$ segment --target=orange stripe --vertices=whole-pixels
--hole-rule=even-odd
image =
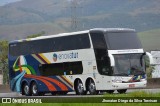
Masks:
[[[43,58],[48,64],[51,63],[43,54],[39,54],[39,57],[40,55],[42,59]]]
[[[64,80],[72,87],[73,87],[73,85],[66,77],[62,76],[59,76]]]
[[[48,87],[49,91],[57,91],[55,87],[49,82],[43,79],[36,77],[38,76],[29,75],[25,75],[25,77],[30,78],[34,78],[41,81]]]
[[[62,90],[67,91],[68,89],[65,85],[57,80],[51,78],[40,76],[36,76],[36,77],[45,79],[50,81],[54,83],[62,89]],[[32,76],[34,76],[33,74]]]
[[[50,81],[54,83],[62,89],[62,90],[67,91],[68,89],[64,84],[54,79],[45,77],[41,77],[39,78],[43,78]]]

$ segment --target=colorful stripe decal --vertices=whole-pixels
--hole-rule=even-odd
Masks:
[[[57,85],[57,86],[61,88],[61,90],[67,91],[68,89],[65,85],[57,80],[47,77],[39,76],[30,75],[30,76],[39,78],[47,80],[52,82]]]
[[[35,78],[35,79],[38,78],[38,81],[39,79],[46,80],[46,81],[49,81],[57,85],[61,90],[66,91],[68,90],[67,85],[70,89],[73,89],[73,86],[69,85],[66,81],[64,81],[65,80],[58,76],[59,78],[58,79],[60,79],[60,81],[57,80],[55,79],[49,78],[49,77],[43,77],[43,76],[25,75],[28,78],[30,77],[30,78]],[[61,83],[60,81],[62,81]],[[64,82],[62,83],[62,82]],[[47,84],[45,83],[45,84]],[[43,82],[43,81],[42,81]],[[64,84],[63,84],[64,83]],[[66,84],[66,85],[65,85]]]
[[[41,55],[41,59],[42,58],[46,61],[44,62],[51,63],[43,54],[39,54],[40,57]]]
[[[69,89],[62,83],[57,80],[51,78],[45,77],[39,77],[41,78],[52,82],[61,88],[61,90],[66,91]]]
[[[59,85],[59,82],[55,82],[56,80],[53,79],[51,78],[48,78],[48,77],[43,77],[41,76],[40,78],[43,78],[52,82],[59,86],[60,88],[64,90],[68,90],[67,87],[65,85],[67,85],[70,89],[73,89],[73,84],[65,76],[57,76],[57,77],[59,80],[64,83],[63,85],[61,84]],[[36,60],[39,61],[41,64],[49,64],[52,63],[43,54],[32,54],[32,55]],[[65,87],[64,89],[63,87]],[[66,84],[64,85],[64,84]],[[60,85],[61,85],[61,86]],[[64,85],[64,86],[63,85]],[[62,86],[63,86],[63,87]]]
[[[40,63],[43,64],[45,63],[34,54],[31,55]]]
[[[42,54],[32,54],[33,57],[42,64],[47,64],[52,63]]]
[[[37,57],[46,64],[48,63],[38,54],[36,54]]]
[[[23,71],[22,68],[21,64],[20,63],[20,58],[18,61],[20,73],[21,72]]]
[[[57,89],[49,82],[43,79],[36,77],[38,76],[29,75],[25,75],[26,78],[33,78],[43,82],[47,87],[48,87],[49,91],[57,91]]]
[[[64,76],[60,76],[63,80],[67,82],[72,88],[73,86],[73,84]]]
[[[72,88],[74,87],[69,84],[63,79],[59,76],[56,77],[65,84],[71,89],[74,89]]]

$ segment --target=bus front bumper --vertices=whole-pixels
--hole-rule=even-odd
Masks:
[[[143,82],[138,82],[124,83],[112,83],[112,89],[116,89],[114,90],[121,89],[132,89],[141,88],[145,88],[147,84],[147,81],[141,81]]]

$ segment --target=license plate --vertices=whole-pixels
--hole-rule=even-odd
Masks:
[[[129,84],[129,88],[131,88],[135,87],[135,84]]]

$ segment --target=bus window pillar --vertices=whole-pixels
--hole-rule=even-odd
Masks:
[[[110,64],[113,68],[115,65],[115,60],[113,55],[111,54],[109,54],[110,62]]]

